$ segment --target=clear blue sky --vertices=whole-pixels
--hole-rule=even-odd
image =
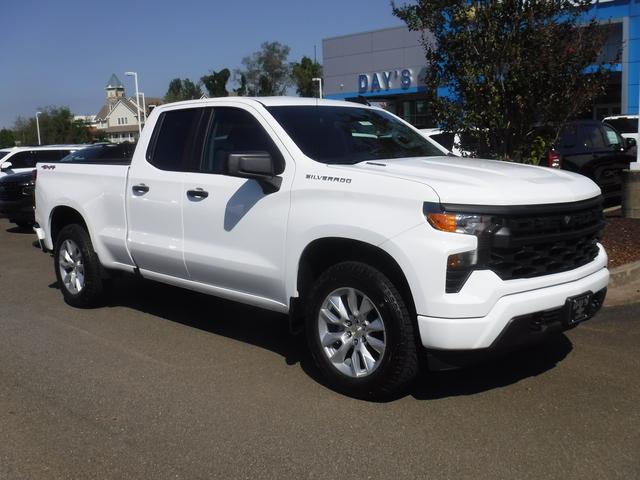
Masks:
[[[33,116],[38,108],[50,105],[69,106],[74,114],[95,114],[104,101],[104,86],[113,72],[125,83],[128,95],[133,94],[133,78],[123,76],[127,70],[138,71],[141,90],[148,96],[164,96],[170,80],[177,77],[197,80],[211,69],[238,68],[242,58],[257,50],[263,41],[278,41],[291,47],[291,62],[305,55],[312,57],[315,45],[321,62],[323,38],[399,25],[402,21],[392,16],[389,0],[237,0],[233,1],[207,0],[142,1],[130,0],[0,0],[0,127],[11,127],[18,115]]]

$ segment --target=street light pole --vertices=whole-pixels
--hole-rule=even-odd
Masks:
[[[126,77],[127,76],[132,76],[134,77],[136,97],[137,119],[138,126],[139,132],[139,136],[140,138],[142,128],[141,123],[141,113],[139,99],[138,83],[138,79],[137,72],[125,72]]]
[[[319,98],[321,99],[323,98],[322,85],[322,78],[314,77],[313,79],[312,77],[312,82],[317,82],[319,87]]]
[[[37,131],[38,141],[38,145],[41,145],[41,139],[39,123],[39,114],[41,114],[42,113],[38,111],[37,113],[36,111],[36,119]]]
[[[140,96],[142,97],[142,108],[143,122],[146,126],[146,118],[147,120],[146,113],[146,103],[145,96],[144,92],[140,92]]]

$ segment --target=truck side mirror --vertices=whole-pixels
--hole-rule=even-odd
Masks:
[[[12,167],[12,163],[8,161],[6,161],[0,165],[0,171],[4,171],[9,169]]]
[[[235,153],[229,154],[227,161],[227,174],[232,176],[257,180],[261,186],[265,194],[273,193],[279,190],[282,182],[282,178],[275,175],[275,166],[272,157],[268,152],[259,151],[257,152]]]
[[[627,150],[637,145],[636,139],[632,138],[626,138],[625,141]]]

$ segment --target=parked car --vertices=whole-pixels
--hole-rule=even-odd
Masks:
[[[461,351],[483,352],[514,348],[575,326],[593,316],[603,304],[608,280],[607,255],[598,241],[604,225],[599,187],[584,175],[499,161],[446,157],[409,124],[382,109],[345,102],[287,97],[237,97],[172,103],[158,107],[150,115],[130,165],[39,164],[36,191],[36,233],[43,249],[53,253],[53,266],[63,298],[72,306],[87,308],[99,304],[105,293],[102,281],[113,271],[131,272],[150,279],[288,314],[292,331],[304,328],[312,358],[333,387],[350,394],[384,396],[397,392],[418,374],[420,348],[450,364]],[[363,133],[361,126],[376,126]]]
[[[34,194],[36,177],[33,173],[33,169],[28,171],[0,177],[0,216],[8,218],[11,222],[23,227],[34,225]],[[126,142],[118,144],[102,143],[83,148],[71,153],[59,160],[60,163],[126,163],[130,162],[135,148],[135,144]]]
[[[119,144],[107,143],[102,143],[93,145],[89,147],[83,148],[73,152],[64,157],[59,161],[62,163],[91,163],[130,162],[135,148],[135,143],[124,142]]]
[[[638,115],[617,115],[604,118],[603,122],[608,124],[615,128],[620,133],[623,138],[633,138],[637,144],[638,138]]]
[[[629,163],[635,161],[635,157],[630,150],[636,145],[635,140],[631,138],[625,139],[610,125],[596,121],[583,120],[571,122],[564,126],[552,148],[547,153],[546,163],[548,167],[557,168],[582,174],[591,179],[601,188],[605,207],[620,205],[622,196],[622,171],[629,168]]]
[[[24,172],[0,177],[0,217],[4,217],[8,218],[10,222],[14,223],[21,227],[25,228],[34,225],[34,198],[35,180],[32,170]]]
[[[39,146],[17,147],[0,149],[0,177],[7,175],[29,171],[35,168],[37,162],[54,162],[58,161],[70,153],[88,145],[48,145],[46,146]]]
[[[462,156],[460,155],[455,155],[453,152],[456,134],[444,133],[441,129],[435,128],[425,128],[418,131],[427,139],[433,142],[436,146],[443,154],[451,156]]]
[[[437,143],[449,153],[455,156],[468,157],[472,156],[471,150],[476,145],[478,140],[473,135],[447,132],[439,128],[428,128],[426,129],[421,129],[420,132],[431,140]]]

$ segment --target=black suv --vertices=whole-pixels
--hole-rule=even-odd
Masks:
[[[555,144],[547,153],[546,166],[563,169],[582,174],[590,178],[601,188],[605,207],[620,205],[622,196],[622,170],[629,168],[629,163],[635,161],[634,147],[636,143],[634,139],[624,139],[612,126],[596,121],[585,120],[570,122],[563,127]]]
[[[5,176],[0,178],[0,217],[8,217],[9,221],[16,224],[21,227],[25,228],[34,224],[34,204],[33,197],[35,189],[35,182],[32,171],[19,173]]]

